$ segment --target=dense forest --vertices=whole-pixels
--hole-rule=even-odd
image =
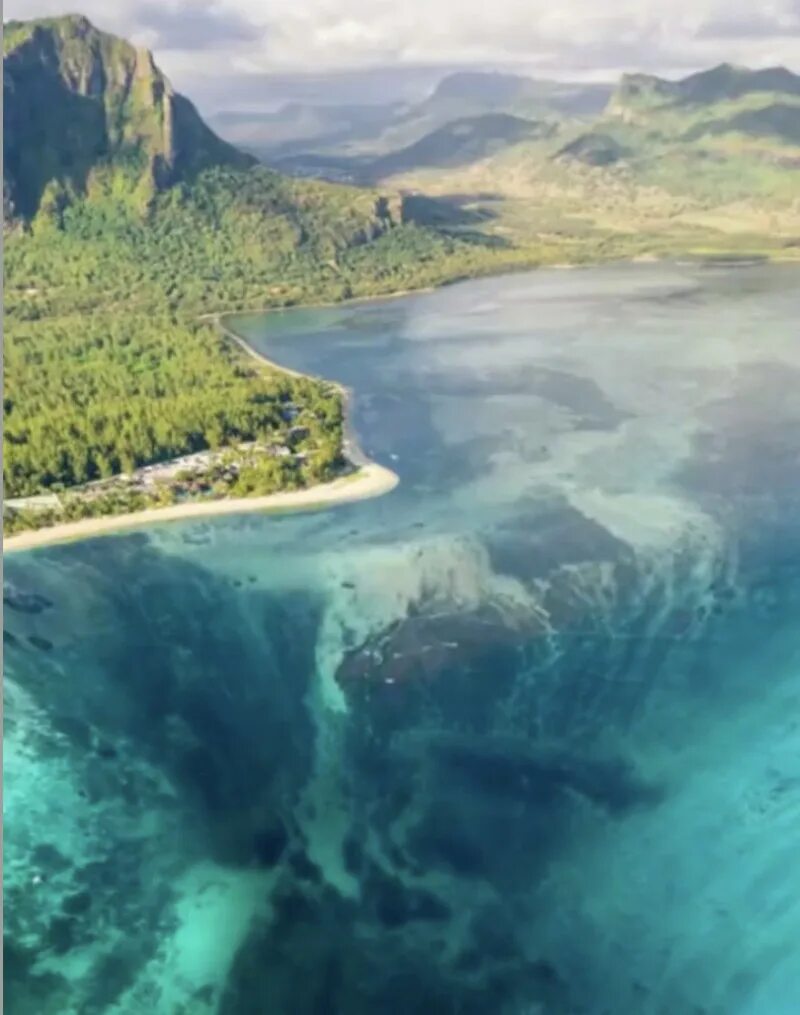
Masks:
[[[336,300],[429,284],[492,267],[506,255],[501,246],[470,237],[454,238],[408,220],[400,198],[323,183],[295,181],[262,167],[213,136],[189,101],[175,94],[148,54],[94,28],[85,18],[74,16],[10,25],[4,42],[5,268],[5,494],[12,498],[62,490],[186,453],[248,441],[267,441],[284,426],[282,404],[301,404],[312,441],[295,466],[262,460],[244,469],[237,480],[237,493],[326,477],[341,448],[341,410],[338,391],[317,381],[289,378],[250,359],[201,315],[226,310]]]
[[[4,467],[7,491],[13,496],[78,484],[132,470],[142,464],[209,447],[215,448],[238,441],[268,440],[272,431],[284,425],[280,406],[290,401],[310,407],[312,414],[332,414],[327,402],[337,403],[336,393],[313,382],[251,367],[208,325],[182,323],[166,311],[151,316],[105,313],[55,318],[13,326],[6,354],[7,387]],[[20,403],[14,400],[18,391],[24,393]]]
[[[243,172],[209,169],[190,187],[180,185],[156,197],[144,213],[110,196],[72,202],[63,210],[42,209],[31,225],[8,236],[6,253],[5,448],[4,473],[7,496],[22,496],[100,478],[181,453],[264,436],[278,424],[281,401],[337,402],[336,391],[261,368],[226,341],[214,325],[197,320],[203,312],[345,298],[425,285],[495,265],[494,249],[443,236],[421,226],[383,222],[370,205],[356,209],[335,186],[293,183],[263,168]]]

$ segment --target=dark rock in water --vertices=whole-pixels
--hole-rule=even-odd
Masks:
[[[74,917],[55,917],[50,923],[47,935],[47,941],[50,948],[57,954],[63,954],[70,950],[75,944],[75,938],[76,922]]]
[[[109,760],[115,759],[118,755],[117,749],[112,745],[108,743],[101,743],[97,745],[96,750],[97,755],[104,759]]]
[[[89,992],[87,1009],[94,1012],[107,1011],[125,990],[132,984],[137,971],[145,957],[135,942],[127,942],[120,949],[105,955],[95,968],[93,988]]]
[[[67,897],[62,904],[62,912],[69,915],[74,916],[85,913],[91,908],[92,902],[92,896],[87,890],[83,890]]]
[[[457,728],[486,729],[499,700],[509,693],[518,674],[519,654],[526,642],[539,633],[540,620],[528,618],[518,624],[490,606],[461,614],[410,615],[404,621],[396,623],[345,654],[335,676],[356,713],[363,717],[362,735],[382,745],[397,732],[428,724],[428,715],[445,713]]]
[[[86,750],[90,749],[93,740],[91,726],[82,719],[69,715],[56,715],[53,720],[53,725],[59,732],[63,734],[75,745]]]
[[[49,651],[53,649],[53,643],[47,639],[36,635],[29,635],[28,638],[29,643],[38,649],[45,651]]]
[[[33,862],[39,870],[49,873],[53,873],[65,870],[71,866],[71,862],[64,856],[58,848],[49,843],[41,843],[34,848],[32,852],[32,858]]]
[[[84,787],[89,801],[94,804],[100,803],[105,800],[115,797],[120,791],[121,787],[119,775],[116,769],[90,759],[84,771]]]
[[[94,890],[111,887],[115,884],[118,877],[116,865],[112,857],[105,860],[92,861],[84,866],[77,869],[76,874],[77,880],[88,885]]]
[[[311,860],[306,852],[302,850],[295,850],[289,855],[288,862],[289,866],[298,879],[316,883],[320,883],[322,879],[322,875],[318,866]]]
[[[399,880],[391,877],[374,865],[363,885],[363,891],[365,902],[372,905],[379,922],[388,928],[396,928],[413,921],[442,921],[448,919],[450,912],[449,907],[431,892],[406,886]]]
[[[364,858],[364,852],[362,844],[354,835],[350,834],[345,839],[343,843],[343,856],[346,869],[352,874],[358,874],[363,866]]]
[[[256,863],[261,867],[272,867],[280,860],[288,844],[289,838],[286,830],[282,823],[277,822],[257,832],[253,837],[253,853]]]
[[[52,972],[43,973],[35,971],[37,963],[41,958],[40,952],[36,949],[16,944],[9,934],[4,934],[3,947],[3,979],[4,997],[9,1011],[13,1010],[31,1015],[43,1013],[58,1013],[68,1010],[70,1005],[70,982],[66,977]]]
[[[516,966],[510,970],[514,982],[493,982],[490,990],[476,978],[469,977],[446,962],[431,963],[431,936],[420,937],[393,916],[384,926],[364,926],[370,910],[363,905],[348,907],[336,892],[314,896],[280,894],[276,901],[276,921],[266,921],[253,931],[237,954],[219,1008],[220,1015],[246,1015],[267,1012],[283,1015],[432,1015],[451,1012],[467,1015],[525,1011],[532,999],[517,988],[521,985],[527,992],[531,977],[517,975]],[[573,1012],[572,1007],[543,1009],[560,1013]]]
[[[408,843],[409,848],[422,865],[445,866],[461,877],[470,879],[484,875],[488,866],[486,850],[483,844],[456,822],[451,820],[444,808],[435,806],[430,808],[424,817],[411,832]]]
[[[519,946],[512,922],[504,907],[498,905],[487,907],[479,911],[473,919],[470,928],[474,949],[486,959],[495,960],[506,960],[519,953]]]
[[[3,631],[3,643],[9,647],[18,645],[19,641],[17,637],[11,632],[4,628]]]
[[[17,588],[9,582],[4,584],[3,603],[12,610],[31,615],[38,614],[53,606],[53,602],[46,597],[37,593],[28,592]]]
[[[470,789],[496,798],[503,797],[547,803],[568,791],[581,795],[614,814],[623,813],[638,806],[658,803],[662,795],[659,789],[642,781],[628,762],[613,758],[590,758],[579,756],[566,749],[543,749],[517,738],[495,737],[478,737],[455,734],[441,734],[429,741],[430,755],[434,763],[445,770],[447,778],[459,780]]]
[[[301,889],[288,889],[275,894],[272,901],[277,925],[285,930],[297,924],[314,923],[319,914],[315,901]]]

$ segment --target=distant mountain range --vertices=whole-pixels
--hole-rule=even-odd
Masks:
[[[791,148],[800,144],[800,77],[781,67],[753,70],[725,64],[674,82],[649,75],[625,75],[612,96],[603,115],[591,130],[566,146],[560,154],[585,160],[594,165],[646,157],[648,150],[662,155],[701,150],[731,159],[746,153],[774,163],[784,157],[791,162],[794,158]]]
[[[493,72],[455,72],[444,77],[427,98],[415,103],[391,103],[366,105],[287,104],[275,113],[218,113],[212,119],[214,126],[224,136],[270,162],[291,166],[294,158],[301,162],[307,154],[366,159],[377,158],[414,145],[426,135],[454,121],[471,119],[494,113],[539,120],[594,116],[604,108],[612,92],[611,85],[568,83],[532,79],[521,75]]]
[[[580,214],[591,214],[593,206],[619,205],[615,196],[620,185],[663,190],[662,209],[682,197],[703,203],[755,202],[774,208],[792,206],[800,142],[800,78],[784,67],[750,70],[725,64],[675,81],[644,74],[624,75],[617,86],[563,84],[500,73],[460,72],[446,76],[425,100],[409,106],[341,108],[285,108],[278,117],[282,128],[271,136],[269,122],[251,118],[249,149],[283,172],[364,185],[389,184],[404,190],[464,193],[472,187],[516,198],[550,189],[558,204],[559,192],[577,190],[584,205]],[[582,168],[603,174],[588,186],[575,172]]]
[[[493,138],[487,133],[483,146],[471,135],[468,145],[440,145],[448,130],[441,126],[413,144],[375,158],[360,158],[337,162],[337,176],[451,201],[484,223],[484,229],[507,242],[574,242],[576,249],[648,235],[655,246],[692,246],[702,242],[754,248],[767,239],[789,251],[800,246],[800,77],[785,68],[750,70],[725,64],[674,82],[645,74],[624,76],[598,115],[590,117],[558,116],[527,120],[530,130]],[[309,166],[316,176],[327,175],[323,159]],[[474,132],[484,130],[487,122],[480,117],[470,123]],[[437,152],[439,147],[450,148],[445,162]],[[281,164],[292,169],[291,158]]]
[[[644,74],[624,74],[606,110],[609,115],[630,116],[648,110],[726,102],[761,93],[800,96],[800,77],[783,67],[776,67],[754,70],[725,63],[708,70],[674,81]]]

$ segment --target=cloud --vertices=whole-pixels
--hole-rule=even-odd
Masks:
[[[800,2],[794,10],[788,9],[776,12],[754,11],[736,16],[723,16],[704,25],[698,34],[700,38],[716,40],[747,40],[778,39],[788,36],[800,36]]]
[[[669,75],[682,74],[726,61],[756,66],[783,63],[799,69],[800,0],[700,0],[546,0],[340,0],[100,0],[77,0],[85,14],[100,26],[154,49],[158,60],[177,87],[198,99],[204,108],[218,108],[229,101],[224,96],[261,86],[272,75],[351,72],[382,66],[393,68],[473,66],[503,68],[560,78],[611,79],[623,71],[642,70]],[[72,0],[6,0],[6,17],[26,17],[64,13]]]
[[[261,48],[263,25],[248,16],[248,4],[230,0],[121,0],[18,0],[5,0],[4,15],[8,18],[26,18],[78,13],[84,14],[100,28],[125,37],[136,43],[158,51],[177,52],[203,52],[210,49],[227,50],[238,47]]]
[[[233,45],[251,45],[260,38],[260,28],[236,10],[223,8],[213,0],[183,0],[170,4],[147,2],[138,4],[135,10],[136,33],[140,38],[144,35],[151,36],[147,44],[152,49],[179,51],[192,51],[227,48]]]

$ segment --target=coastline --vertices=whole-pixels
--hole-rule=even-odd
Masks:
[[[399,477],[391,470],[369,459],[361,449],[350,419],[351,391],[338,382],[297,371],[273,361],[257,351],[225,323],[226,312],[203,315],[204,320],[214,323],[224,337],[235,343],[244,354],[270,369],[296,377],[308,377],[330,385],[341,394],[343,402],[343,428],[342,451],[347,463],[356,469],[331,481],[299,490],[278,491],[274,493],[255,497],[202,500],[126,513],[89,518],[21,532],[3,538],[3,553],[19,552],[56,544],[98,537],[140,527],[198,518],[253,513],[282,513],[309,511],[379,496],[389,492],[399,484]]]
[[[307,377],[329,385],[339,392],[343,400],[343,433],[342,450],[345,458],[356,470],[332,481],[300,490],[282,491],[257,497],[193,501],[189,503],[82,520],[17,533],[3,538],[3,552],[23,551],[51,545],[113,534],[120,531],[196,518],[253,513],[285,513],[309,511],[383,495],[398,486],[399,477],[391,470],[370,460],[361,449],[351,421],[352,392],[340,382],[295,370],[277,363],[255,349],[226,323],[228,318],[251,313],[266,313],[361,304],[435,292],[448,286],[482,277],[494,277],[494,272],[486,275],[462,276],[424,287],[393,291],[332,302],[216,311],[200,315],[197,319],[215,325],[223,336],[233,342],[244,354],[270,369],[295,377]],[[566,270],[592,267],[602,263],[658,263],[673,260],[668,256],[645,254],[629,258],[611,259],[607,262],[565,262],[553,264],[524,265],[499,271],[497,275],[522,273],[540,269]],[[765,256],[753,260],[777,263],[792,263],[795,259]],[[718,257],[698,255],[697,261],[714,263]]]
[[[151,525],[217,516],[257,513],[277,513],[304,512],[380,496],[395,488],[400,480],[394,472],[376,463],[371,462],[359,468],[357,472],[340,477],[330,482],[299,490],[282,491],[258,497],[197,501],[117,515],[101,516],[18,533],[3,539],[3,553],[28,550],[50,545],[87,539]]]
[[[316,375],[306,374],[284,366],[272,360],[252,347],[248,342],[226,324],[225,319],[229,315],[225,313],[215,314],[208,317],[214,323],[222,335],[232,341],[244,354],[270,369],[278,371],[294,377],[307,377],[330,386],[340,393],[343,404],[343,427],[342,450],[347,461],[358,469],[366,468],[374,464],[366,455],[361,448],[351,421],[352,391],[339,382]]]
[[[460,276],[455,278],[417,288],[393,290],[361,296],[352,296],[337,300],[301,302],[283,305],[274,303],[263,304],[252,307],[243,307],[203,313],[195,319],[211,323],[220,322],[226,317],[243,315],[288,312],[300,310],[329,309],[383,301],[434,292],[449,285],[463,281],[467,281],[479,276]],[[533,270],[537,265],[528,265],[522,270]],[[286,368],[277,367],[289,373],[294,373]],[[501,270],[498,274],[505,273]]]

